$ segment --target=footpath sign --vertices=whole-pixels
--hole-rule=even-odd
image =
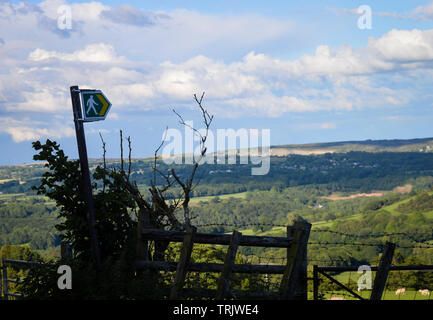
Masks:
[[[99,272],[101,265],[101,261],[100,250],[98,240],[98,234],[95,225],[95,208],[92,190],[84,130],[84,122],[88,122],[104,120],[109,111],[111,104],[101,90],[97,90],[81,89],[77,86],[71,86],[70,90],[74,120],[75,126],[82,178],[83,194],[87,209],[87,219],[91,243],[91,249],[96,267]]]
[[[83,121],[90,122],[92,121],[105,120],[111,106],[111,104],[102,92],[101,90],[80,90],[81,96],[81,101],[83,113]]]

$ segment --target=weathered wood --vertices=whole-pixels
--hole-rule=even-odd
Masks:
[[[0,265],[0,300],[3,300],[3,266]]]
[[[244,290],[231,290],[227,296],[227,298],[240,299],[256,299],[265,300],[274,299],[278,297],[278,293],[270,291],[257,292],[253,292]],[[196,298],[200,299],[207,298],[211,298],[215,297],[216,290],[203,288],[186,288],[182,290],[182,294],[191,298]]]
[[[314,300],[318,300],[318,291],[320,283],[319,280],[318,271],[318,267],[319,266],[315,265],[313,267],[313,298]]]
[[[69,243],[62,241],[61,244],[61,255],[62,259],[69,260],[73,259],[72,258],[72,249]]]
[[[3,296],[4,300],[8,300],[8,284],[7,280],[8,278],[7,271],[7,267],[5,263],[5,259],[3,257],[2,262],[3,270],[2,270],[3,288]]]
[[[226,298],[241,299],[246,299],[250,300],[253,299],[268,300],[272,299],[273,300],[278,297],[278,293],[271,291],[258,291],[258,292],[243,290],[231,290]],[[214,298],[216,294],[216,289],[198,288],[183,288],[181,291],[181,295],[192,299],[196,298],[200,299],[207,298]],[[162,293],[168,295],[170,290],[162,289],[161,290]]]
[[[278,237],[256,236],[247,236],[243,235],[240,240],[239,245],[244,246],[274,247],[286,248],[290,246],[293,240],[291,237]],[[182,242],[185,235],[185,232],[180,231],[152,229],[142,229],[142,239],[167,241],[176,242]],[[229,245],[230,245],[231,235],[223,234],[199,233],[195,233],[194,238],[194,243]]]
[[[235,230],[234,230],[232,235],[230,244],[225,257],[224,266],[220,276],[218,280],[217,287],[216,300],[223,300],[225,297],[230,287],[230,278],[235,261],[237,251],[242,234]]]
[[[357,294],[349,288],[345,286],[345,285],[341,283],[324,272],[318,271],[332,282],[343,288],[343,289],[347,291],[351,294],[357,298],[361,300],[365,300],[364,298]]]
[[[378,267],[374,281],[372,290],[370,300],[381,300],[382,295],[385,288],[385,286],[388,276],[395,248],[395,244],[393,243],[387,242]]]
[[[175,279],[173,284],[171,290],[169,298],[172,299],[177,299],[180,291],[183,287],[191,255],[193,246],[193,239],[195,232],[194,228],[191,232],[185,233],[180,256],[179,261],[177,265]]]
[[[273,274],[283,274],[285,269],[285,265],[264,265],[242,264],[234,264],[232,271],[234,273],[242,273]],[[140,269],[149,268],[147,269],[170,271],[175,271],[177,267],[177,262],[167,261],[150,261],[140,260],[136,262],[136,268]],[[220,273],[223,269],[224,265],[216,263],[190,263],[188,267],[188,271],[197,272],[211,272]]]
[[[390,271],[433,271],[433,265],[409,265],[407,266],[390,266]],[[326,272],[341,272],[358,271],[359,267],[360,266],[342,266],[338,267],[334,266],[318,266],[319,270]],[[371,271],[377,271],[379,267],[375,266],[371,266]]]
[[[293,237],[294,241],[291,246],[287,250],[287,261],[282,280],[280,286],[279,292],[280,298],[285,299],[288,295],[288,291],[294,268],[297,253],[299,248],[299,244],[302,230],[300,229],[295,229],[289,228],[291,229],[287,229],[287,235]]]
[[[299,226],[299,227],[304,229],[301,236],[300,250],[298,251],[299,255],[296,262],[296,271],[295,278],[297,282],[295,293],[295,299],[300,300],[308,300],[308,282],[307,278],[308,274],[308,259],[307,250],[309,237],[312,225],[304,220],[300,223],[295,223],[295,227]]]
[[[18,268],[23,269],[25,269],[33,267],[35,265],[50,265],[54,266],[56,264],[43,263],[45,262],[29,261],[19,260],[9,259],[3,258],[3,262],[4,266],[10,265],[9,266]]]
[[[145,227],[145,220],[144,213],[140,209],[138,213],[137,232],[136,255],[136,258],[140,260],[142,259],[147,260],[149,259],[148,252],[148,241],[142,239],[142,234],[141,230]]]
[[[293,244],[287,249],[287,262],[283,278],[281,282],[279,291],[281,299],[298,300],[307,300],[307,246],[309,235],[311,228],[311,224],[303,220],[297,220],[293,227],[287,228],[287,238],[293,238]]]

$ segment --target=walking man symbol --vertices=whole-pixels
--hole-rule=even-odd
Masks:
[[[87,104],[88,110],[87,108],[86,114],[89,114],[89,111],[91,110],[95,111],[94,112],[96,116],[98,114],[95,108],[95,104],[96,106],[98,105],[94,100],[93,95],[91,95],[86,104]]]

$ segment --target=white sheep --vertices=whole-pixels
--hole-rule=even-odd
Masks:
[[[404,288],[401,288],[397,289],[395,294],[397,295],[404,294],[405,294],[406,289]]]

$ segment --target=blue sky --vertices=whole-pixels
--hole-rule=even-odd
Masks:
[[[176,116],[170,110],[175,108],[200,128],[200,119],[192,97],[194,93],[206,92],[204,104],[215,117],[213,128],[271,129],[271,145],[280,144],[354,140],[430,137],[433,118],[433,1],[310,1],[301,4],[294,1],[70,1],[57,0],[37,1],[14,1],[0,0],[0,145],[4,151],[0,155],[0,165],[30,163],[33,155],[31,141],[49,138],[58,141],[70,157],[75,158],[77,154],[69,91],[70,85],[103,90],[113,105],[106,121],[85,124],[89,157],[101,157],[102,151],[98,132],[102,133],[107,143],[109,157],[119,157],[119,128],[133,139],[133,157],[150,156],[160,141],[166,127],[179,128]],[[360,29],[357,22],[361,15],[357,10],[360,5],[369,5],[372,11],[372,29]],[[66,5],[71,9],[71,29],[62,29],[58,27],[59,9]]]

